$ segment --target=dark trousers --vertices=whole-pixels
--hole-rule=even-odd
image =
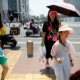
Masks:
[[[33,27],[29,28],[33,30],[33,33],[35,33],[35,28]]]

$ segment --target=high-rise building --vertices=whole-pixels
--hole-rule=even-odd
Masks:
[[[78,11],[80,12],[80,0],[75,1],[77,0],[64,0],[64,2],[69,3],[75,6]],[[68,21],[76,21],[74,22],[79,21],[80,21],[80,17],[72,17],[67,20]]]
[[[2,0],[0,0],[0,14],[2,14]],[[2,15],[1,16],[2,18]]]
[[[70,3],[70,0],[64,0],[64,2],[69,3]]]
[[[80,0],[75,1],[77,0],[70,0],[71,5],[72,3],[80,12]]]
[[[29,0],[22,0],[20,1],[20,5],[19,9],[20,7],[20,13],[21,11],[20,16],[21,20],[29,20]]]
[[[3,2],[0,0],[0,12],[1,14],[2,7],[1,3]]]
[[[75,1],[77,0],[70,0],[70,3],[74,5],[79,12],[80,12],[80,0]],[[74,20],[75,22],[80,21],[80,17],[74,17]]]
[[[18,18],[18,14],[14,12],[17,12],[17,5],[16,0],[2,0],[2,9],[3,19],[8,21],[9,18],[7,18],[12,14],[16,20]],[[8,15],[9,13],[9,16]]]
[[[8,13],[9,13],[10,16],[12,14],[17,21],[19,16],[19,21],[22,20],[29,20],[29,0],[2,0],[3,6],[2,5],[3,9],[3,14]],[[0,6],[0,8],[1,8],[1,7]]]

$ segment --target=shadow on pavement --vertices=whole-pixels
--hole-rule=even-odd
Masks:
[[[54,72],[54,70],[51,66],[50,69],[46,69],[46,68],[40,70],[41,74],[43,75],[44,74],[48,77],[52,79],[55,79],[56,78]],[[51,74],[49,75],[46,74]]]
[[[13,48],[11,47],[5,47],[1,48],[4,50],[5,49],[17,50],[18,50],[22,47],[19,46],[17,46]]]
[[[41,36],[23,36],[26,37],[37,38]]]

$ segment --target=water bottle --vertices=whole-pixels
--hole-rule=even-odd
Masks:
[[[39,60],[41,64],[44,63],[44,59],[40,58],[39,59]]]

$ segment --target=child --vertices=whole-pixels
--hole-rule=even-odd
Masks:
[[[74,32],[74,30],[73,29],[68,27],[68,25],[63,25],[65,26],[60,27],[58,32],[59,32],[60,37],[58,41],[56,41],[56,42],[52,47],[51,52],[52,58],[53,56],[53,61],[54,69],[56,77],[56,80],[69,80],[71,68],[71,65],[73,68],[74,65],[72,61],[71,53],[75,51],[74,47],[73,46],[70,41],[66,40],[69,35],[69,34],[73,34]]]
[[[4,54],[1,47],[1,39],[0,42],[0,63],[3,69],[1,76],[1,80],[5,80],[5,78],[9,69],[7,62],[7,59]]]

